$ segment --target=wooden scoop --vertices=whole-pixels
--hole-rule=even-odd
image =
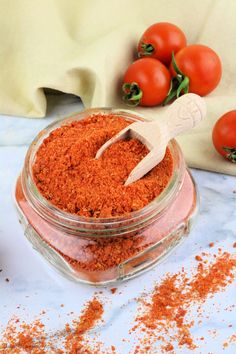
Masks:
[[[142,177],[154,167],[161,162],[165,155],[166,148],[168,144],[169,140],[191,128],[192,128],[204,118],[206,114],[206,105],[204,99],[197,95],[189,93],[191,94],[186,94],[177,99],[174,103],[170,105],[165,114],[164,118],[155,121],[145,122],[137,122],[133,123],[122,130],[103,145],[101,147],[97,152],[96,156],[97,160],[109,146],[120,140],[128,138],[135,138],[140,140],[150,151],[131,172],[124,185],[129,185]]]

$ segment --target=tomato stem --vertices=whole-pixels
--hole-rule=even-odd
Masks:
[[[152,44],[148,43],[146,43],[142,42],[141,45],[141,51],[138,52],[138,56],[140,57],[145,56],[150,56],[154,53],[155,49]]]
[[[179,97],[182,91],[186,94],[187,92],[188,94],[189,88],[189,79],[186,75],[183,79],[183,80],[178,87],[176,96]]]
[[[229,159],[231,162],[236,163],[236,148],[223,147],[224,152],[225,151],[229,153],[226,155],[227,159]]]
[[[177,90],[173,89],[173,83],[171,80],[170,87],[170,88],[166,98],[162,104],[164,106],[170,102],[176,95],[176,91]]]
[[[140,102],[143,94],[142,91],[137,83],[133,82],[131,83],[124,83],[122,87],[123,93],[124,91],[123,99],[127,105],[132,106],[137,106]]]
[[[181,94],[185,94],[189,92],[189,79],[179,68],[175,60],[174,51],[172,51],[172,65],[176,73],[176,74],[172,79],[171,84],[171,88],[163,104],[164,105],[165,105],[170,102],[170,101],[176,97],[177,99]]]
[[[181,71],[177,65],[176,61],[175,60],[174,51],[172,51],[172,65],[176,73],[176,75],[179,75],[181,77],[185,76],[183,72]]]

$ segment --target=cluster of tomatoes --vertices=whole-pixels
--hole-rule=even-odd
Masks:
[[[160,104],[164,105],[183,94],[190,92],[203,96],[207,95],[216,88],[220,81],[222,73],[222,68],[220,58],[212,49],[207,46],[198,44],[191,45],[187,45],[186,36],[180,28],[173,24],[163,22],[154,24],[147,29],[140,38],[138,45],[138,59],[129,66],[124,75],[123,84],[122,88],[124,93],[123,98],[126,103],[131,106],[155,106]],[[216,149],[221,155],[227,158],[232,162],[236,162],[236,110],[226,113],[216,124],[213,130],[213,142]]]
[[[217,54],[210,48],[204,45],[187,45],[186,36],[180,28],[173,24],[164,22],[154,24],[147,29],[142,35],[138,44],[138,55],[140,59],[136,60],[130,65],[125,73],[123,82],[124,100],[128,105],[155,106],[164,102],[165,104],[184,93],[191,92],[203,96],[207,95],[216,88],[221,78],[222,71],[221,62]]]

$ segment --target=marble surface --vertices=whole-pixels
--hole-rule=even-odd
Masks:
[[[82,108],[81,102],[73,96],[49,96],[49,106],[46,119],[32,119],[9,117],[0,117],[0,268],[0,328],[1,332],[12,315],[17,315],[29,322],[37,316],[43,309],[47,311],[46,327],[51,331],[62,329],[65,323],[69,321],[67,313],[73,311],[75,315],[79,315],[84,303],[93,297],[96,288],[71,282],[59,275],[46,264],[42,258],[34,251],[24,236],[23,231],[18,221],[14,206],[13,193],[16,179],[22,165],[27,146],[38,131],[55,119],[61,118]],[[236,196],[233,192],[236,188],[236,178],[202,171],[192,170],[199,189],[201,202],[199,213],[195,226],[190,235],[182,245],[176,249],[172,255],[152,270],[137,278],[120,285],[116,294],[112,295],[109,288],[104,288],[99,296],[104,303],[105,311],[103,324],[97,326],[96,330],[107,348],[113,343],[121,354],[132,353],[133,339],[128,333],[133,323],[137,307],[136,299],[143,291],[150,292],[163,274],[180,270],[183,266],[187,269],[195,269],[196,263],[194,256],[205,250],[209,251],[208,243],[212,242],[216,244],[212,252],[219,247],[232,253],[236,251],[232,246],[236,239]],[[205,303],[204,310],[208,315],[202,318],[202,323],[193,327],[191,331],[199,347],[193,353],[236,353],[236,343],[224,349],[223,344],[236,330],[236,309],[232,307],[230,311],[226,310],[236,303],[236,281],[223,292],[217,294]],[[185,347],[181,349],[175,346],[175,353],[189,353]],[[122,338],[129,338],[131,343],[122,342]],[[159,353],[159,343],[156,343],[155,353]],[[201,336],[205,337],[204,341],[196,340]],[[191,317],[196,317],[194,308]],[[212,335],[212,330],[216,330],[216,335]],[[64,307],[59,306],[64,303]]]

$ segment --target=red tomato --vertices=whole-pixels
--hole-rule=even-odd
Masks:
[[[165,22],[154,24],[147,29],[143,34],[139,42],[138,47],[138,52],[140,57],[147,56],[155,58],[159,60],[165,64],[165,65],[169,65],[171,61],[172,52],[176,53],[181,49],[186,46],[186,39],[185,35],[180,28],[173,24]]]
[[[220,154],[228,159],[233,162],[236,162],[236,110],[231,110],[233,111],[228,112],[221,117],[215,124],[214,129],[213,127],[212,137],[213,143],[216,149],[219,153]]]
[[[124,85],[123,83],[124,98],[125,102],[131,105],[152,106],[158,105],[163,102],[169,91],[170,87],[171,77],[169,72],[167,68],[159,61],[155,59],[151,58],[142,58],[132,63],[128,68],[124,76]]]
[[[208,94],[216,88],[221,78],[222,73],[221,62],[217,54],[210,48],[206,46],[202,45],[190,45],[180,50],[175,56],[175,61],[179,69],[183,76],[189,78],[189,87],[188,91],[199,95],[204,96]],[[176,76],[176,72],[173,67],[173,61],[171,67],[171,72],[173,76]]]

